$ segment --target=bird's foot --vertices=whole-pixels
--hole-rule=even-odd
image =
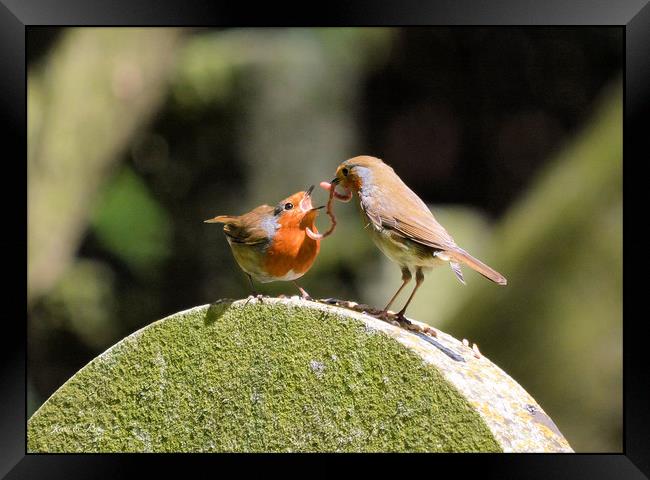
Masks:
[[[408,319],[405,316],[403,312],[399,312],[395,317],[395,320],[398,321],[398,322],[408,326],[412,325],[412,322]]]
[[[261,294],[258,294],[254,293],[256,294],[251,294],[248,296],[246,301],[244,305],[245,306],[252,300],[256,300],[260,303],[264,303],[263,301],[263,297],[265,297]]]
[[[399,326],[411,331],[423,333],[427,334],[433,337],[437,337],[438,335],[437,331],[432,327],[415,323],[407,318],[405,316],[403,312],[396,313],[392,311],[383,310],[373,315],[377,318],[383,320],[396,326]]]
[[[376,318],[387,321],[390,321],[394,319],[395,313],[387,310],[383,310],[381,311],[375,315]]]
[[[413,325],[411,321],[406,318],[403,312],[396,313],[392,311],[388,310],[384,310],[379,312],[374,315],[377,318],[398,326],[403,326],[408,328]]]
[[[301,299],[311,301],[313,301],[313,299],[309,294],[308,292],[303,289],[304,288],[299,287],[299,288]]]
[[[397,322],[399,321],[398,314],[390,310],[382,310],[380,311],[375,313],[374,316],[379,319],[386,321],[390,323]]]

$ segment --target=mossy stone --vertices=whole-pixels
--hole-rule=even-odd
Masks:
[[[49,398],[28,422],[28,450],[32,452],[150,452],[367,451],[494,452],[503,450],[478,412],[436,367],[391,336],[338,309],[315,308],[313,302],[266,300],[262,303],[224,302],[193,308],[151,324],[121,341],[85,366]]]

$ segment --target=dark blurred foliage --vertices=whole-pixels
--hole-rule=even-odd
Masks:
[[[159,99],[117,149],[113,162],[98,173],[97,189],[87,199],[89,210],[74,248],[74,260],[29,304],[29,370],[30,413],[78,369],[119,339],[157,319],[180,310],[228,297],[241,298],[249,293],[246,279],[237,267],[218,227],[203,225],[202,220],[223,213],[244,213],[263,201],[270,203],[319,181],[329,179],[339,161],[365,152],[385,159],[428,204],[462,204],[466,207],[446,225],[457,239],[477,235],[502,218],[536,180],[538,172],[587,124],[604,89],[621,75],[622,35],[618,28],[409,28],[405,29],[271,29],[231,30],[197,29],[184,31],[178,50],[169,51],[172,64]],[[325,241],[320,258],[302,283],[315,297],[337,296],[363,301],[376,300],[363,297],[385,262],[360,230],[357,217],[341,207],[340,233]],[[38,28],[29,30],[27,39],[30,76],[47,78],[63,40],[76,31]],[[576,450],[620,449],[620,425],[607,425],[601,439],[568,438]],[[290,284],[266,284],[260,289],[269,294],[295,294]],[[393,267],[387,292],[400,283],[397,267]],[[461,289],[449,273],[442,291]],[[138,43],[125,47],[138,51]]]
[[[408,28],[402,32],[391,47],[390,57],[385,67],[369,75],[365,83],[363,109],[360,125],[366,150],[390,160],[405,181],[429,203],[461,203],[475,206],[494,216],[501,214],[527,186],[536,171],[590,115],[595,97],[603,86],[620,72],[622,57],[621,31],[613,28]]]

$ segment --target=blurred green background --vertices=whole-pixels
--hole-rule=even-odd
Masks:
[[[247,280],[235,263],[220,227],[201,222],[218,214],[240,214],[332,177],[338,162],[361,153],[383,157],[426,202],[459,244],[507,276],[510,285],[500,288],[465,268],[466,287],[446,267],[429,273],[408,314],[473,343],[531,393],[554,420],[577,452],[622,451],[622,34],[619,28],[401,28],[247,29],[107,28],[28,28],[28,415],[89,360],[129,333],[168,314],[225,297],[242,298],[249,294]],[[399,269],[380,254],[363,230],[354,205],[337,204],[338,231],[323,242],[319,259],[300,283],[316,298],[337,297],[382,306],[401,283]],[[265,294],[295,294],[292,284],[275,283],[259,287]],[[322,230],[330,224],[324,214],[319,221]],[[325,203],[326,193],[320,190],[316,202]]]

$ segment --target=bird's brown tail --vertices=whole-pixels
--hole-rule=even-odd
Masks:
[[[444,252],[450,257],[458,262],[463,263],[492,281],[500,285],[507,285],[507,279],[501,274],[472,256],[470,254],[459,248],[458,250],[451,250]]]
[[[225,224],[231,222],[233,219],[233,217],[226,215],[221,215],[204,221],[204,223],[223,223]]]

